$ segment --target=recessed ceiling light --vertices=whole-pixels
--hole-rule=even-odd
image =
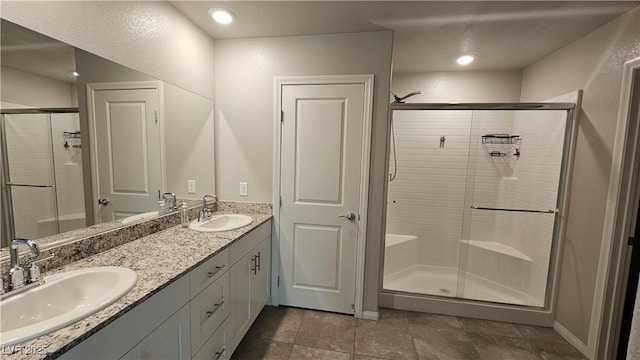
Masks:
[[[461,65],[467,65],[473,62],[475,58],[473,55],[464,55],[457,58],[456,62]]]
[[[232,12],[228,10],[224,9],[211,9],[210,8],[209,13],[214,20],[219,23],[224,25],[229,24],[233,21],[234,16]]]

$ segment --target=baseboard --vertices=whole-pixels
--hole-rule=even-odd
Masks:
[[[368,320],[372,320],[377,321],[379,318],[379,312],[367,311],[363,311],[362,314],[362,319]]]
[[[553,324],[553,329],[557,332],[568,342],[572,345],[579,351],[588,358],[591,359],[587,346],[572,333],[562,325],[555,320]]]

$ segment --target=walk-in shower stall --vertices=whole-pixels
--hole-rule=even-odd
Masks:
[[[0,179],[2,190],[2,246],[6,246],[11,238],[19,237],[35,239],[86,226],[85,218],[79,117],[77,108],[57,108],[53,109],[24,109],[2,110],[0,117],[0,136],[2,155],[2,175]]]
[[[539,104],[392,104],[392,123],[383,283],[380,302],[381,306],[512,321],[516,310],[542,311],[549,308],[553,270],[557,260],[567,163],[569,162],[574,103],[543,103]],[[523,316],[519,321],[549,326],[550,317]],[[492,309],[512,309],[497,316]]]

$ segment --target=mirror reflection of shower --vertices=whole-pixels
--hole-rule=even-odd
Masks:
[[[86,226],[84,203],[81,150],[80,127],[78,108],[38,109],[22,109],[2,110],[0,117],[0,134],[3,172],[1,181],[2,193],[2,233],[1,240],[2,246],[6,246],[9,240],[16,237],[29,238],[40,238],[72,230]]]
[[[391,182],[396,179],[397,173],[397,164],[396,147],[394,126],[393,121],[393,116],[390,120],[391,122],[391,137],[392,145],[393,167],[393,171],[388,174],[388,181]],[[394,98],[394,103],[404,103],[404,100],[410,97],[421,94],[421,91],[415,91],[401,97],[392,92],[391,93]]]

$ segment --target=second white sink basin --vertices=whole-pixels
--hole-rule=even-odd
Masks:
[[[124,295],[134,286],[137,277],[135,271],[121,267],[93,267],[52,275],[45,278],[45,284],[11,297],[0,302],[0,338],[1,346],[9,346],[29,340],[61,328],[86,317],[108,306]]]
[[[238,214],[222,214],[213,216],[208,220],[202,222],[194,221],[188,227],[193,230],[205,232],[216,232],[233,230],[250,224],[253,220],[250,216]]]

